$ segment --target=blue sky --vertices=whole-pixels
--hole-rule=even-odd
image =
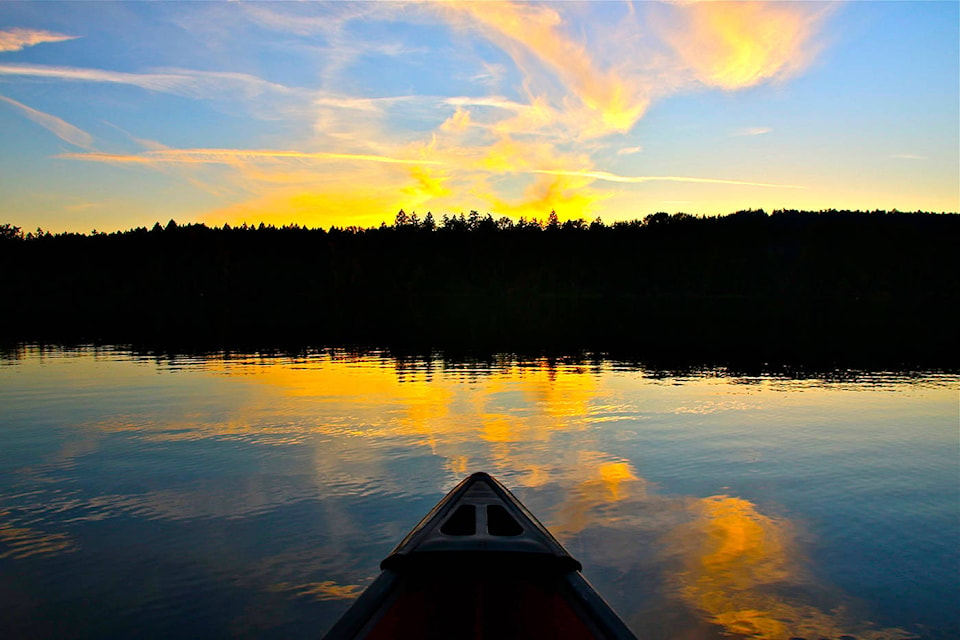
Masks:
[[[398,209],[438,215],[474,209],[499,216],[544,218],[554,208],[561,218],[633,219],[659,210],[718,215],[745,208],[956,210],[960,208],[960,2],[708,2],[512,2],[0,3],[0,220],[29,229],[88,231],[125,229],[158,221],[368,226],[391,220]]]

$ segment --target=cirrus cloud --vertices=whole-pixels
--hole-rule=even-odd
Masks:
[[[0,95],[0,100],[16,108],[28,118],[46,129],[61,139],[75,146],[86,149],[93,149],[94,139],[90,134],[58,117],[39,111],[8,97]]]
[[[80,37],[53,32],[49,31],[23,28],[9,28],[7,29],[0,29],[0,52],[13,52],[22,50],[28,47],[44,43],[52,43],[72,40]]]

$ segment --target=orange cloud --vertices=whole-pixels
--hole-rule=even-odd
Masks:
[[[644,113],[650,101],[642,86],[612,69],[601,69],[585,47],[562,32],[563,19],[556,10],[541,5],[506,2],[466,2],[444,3],[440,6],[443,10],[460,14],[483,26],[494,40],[510,55],[519,67],[527,70],[528,78],[531,73],[530,56],[547,67],[586,108],[586,112],[577,118],[579,136],[590,137],[628,131]]]
[[[663,24],[663,37],[700,83],[729,90],[744,88],[769,80],[784,79],[795,75],[809,65],[819,51],[815,38],[820,23],[831,7],[815,3],[793,2],[689,2],[672,5],[678,22],[671,25]]]
[[[27,47],[34,46],[38,44],[67,41],[78,38],[80,36],[72,36],[48,31],[23,28],[12,28],[0,30],[0,52],[10,52],[19,51]]]

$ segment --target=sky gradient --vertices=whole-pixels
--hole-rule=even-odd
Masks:
[[[359,2],[0,3],[0,222],[55,231],[123,230],[160,221],[370,226],[392,220],[398,209],[437,216],[468,211],[543,219],[554,209],[561,218],[635,219],[657,211],[722,214],[746,208],[960,210],[960,2],[575,2],[541,3]]]

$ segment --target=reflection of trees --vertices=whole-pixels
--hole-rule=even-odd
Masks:
[[[111,234],[24,233],[10,224],[0,227],[0,265],[6,275],[5,296],[20,303],[0,320],[5,333],[37,338],[94,333],[119,338],[224,338],[255,343],[279,334],[292,340],[460,345],[492,344],[502,348],[562,346],[651,350],[731,353],[835,355],[838,350],[929,356],[954,352],[957,338],[947,328],[959,321],[955,294],[960,276],[951,258],[960,235],[960,215],[926,213],[750,211],[709,218],[659,212],[638,220],[605,224],[601,221],[561,220],[554,212],[545,221],[501,218],[475,211],[440,217],[399,211],[392,225],[320,229],[263,225],[214,228],[173,222]],[[70,309],[70,326],[61,323],[65,310]]]

